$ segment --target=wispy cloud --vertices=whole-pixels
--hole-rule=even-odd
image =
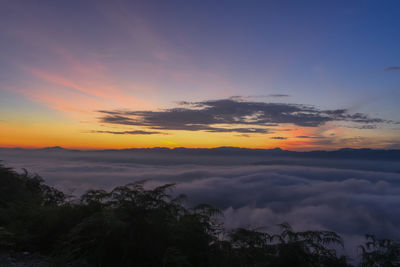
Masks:
[[[400,69],[400,67],[396,66],[391,66],[393,67],[388,67],[383,70],[385,71],[399,71]]]
[[[166,134],[168,133],[164,133],[155,131],[144,131],[140,130],[126,131],[105,131],[97,130],[99,131],[94,130],[89,133],[102,133],[107,134],[124,135],[145,135],[162,134]]]
[[[271,139],[280,140],[284,140],[289,139],[287,137],[275,136],[273,137],[271,137]]]
[[[304,136],[296,136],[296,138],[312,139],[320,139],[324,137],[316,136],[306,136],[302,135]]]
[[[98,73],[89,77],[87,72],[84,67],[76,63],[77,64],[69,66],[69,68],[74,70],[75,73],[71,74],[72,78],[56,73],[39,69],[38,68],[24,67],[24,69],[36,77],[47,83],[58,86],[56,88],[67,88],[76,92],[93,98],[114,103],[125,106],[135,104],[135,105],[142,104],[135,98],[129,95],[123,91],[107,84],[107,81],[103,81],[106,74],[102,73]],[[100,81],[98,82],[89,82],[88,78],[95,81]]]
[[[231,96],[229,99],[237,101],[247,101],[256,99],[269,98],[277,98],[290,97],[290,95],[286,94],[269,94],[265,95],[251,95],[243,96],[239,95]]]
[[[272,97],[278,97],[276,98],[285,97],[290,97],[290,95],[286,94],[271,94],[267,96]]]
[[[375,129],[379,128],[375,125],[364,125],[356,127],[358,129]]]

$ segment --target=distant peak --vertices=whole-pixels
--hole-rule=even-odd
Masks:
[[[47,147],[40,150],[53,151],[58,151],[65,150],[65,149],[59,146],[56,146],[52,147]]]

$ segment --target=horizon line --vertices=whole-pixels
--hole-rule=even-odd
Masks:
[[[104,151],[111,150],[120,151],[129,150],[160,149],[175,150],[180,149],[195,150],[199,149],[200,150],[211,150],[225,148],[237,149],[250,150],[263,150],[267,151],[268,150],[296,152],[307,152],[322,151],[331,152],[345,150],[383,150],[387,151],[400,150],[395,148],[378,148],[362,147],[360,148],[346,147],[330,149],[322,149],[300,150],[295,150],[285,149],[280,147],[268,148],[253,148],[249,147],[229,146],[204,147],[162,147],[158,146],[152,147],[137,147],[115,148],[78,148],[57,146],[35,147],[27,147],[11,146],[13,147],[0,146],[0,149],[10,149],[33,150],[37,150],[56,149],[65,150],[88,151]]]

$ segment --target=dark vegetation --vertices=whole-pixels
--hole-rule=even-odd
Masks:
[[[109,192],[101,190],[89,190],[78,200],[70,198],[63,193],[44,184],[41,177],[27,172],[19,173],[0,165],[0,253],[26,252],[37,253],[45,257],[44,266],[190,266],[236,266],[240,267],[253,266],[351,266],[346,258],[337,254],[335,248],[343,246],[342,238],[333,231],[315,231],[295,232],[287,222],[280,225],[281,233],[273,235],[259,230],[243,229],[225,230],[221,221],[221,212],[217,209],[205,204],[190,208],[184,204],[185,196],[173,197],[169,192],[173,185],[169,184],[147,191],[140,182],[118,187]],[[360,249],[360,266],[400,266],[400,244],[394,241],[377,239],[373,236],[367,236],[366,242]]]

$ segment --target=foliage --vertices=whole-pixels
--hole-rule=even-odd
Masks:
[[[191,208],[185,205],[185,195],[175,196],[170,193],[174,185],[168,184],[151,189],[145,189],[143,181],[117,187],[111,191],[97,190],[89,190],[76,201],[69,201],[63,193],[45,184],[40,176],[30,174],[26,171],[19,173],[0,165],[0,248],[4,251],[30,251],[47,256],[49,266],[183,266],[199,267],[208,266],[256,267],[315,266],[349,266],[346,258],[337,256],[335,248],[344,246],[342,240],[336,233],[329,231],[313,231],[295,232],[287,222],[280,225],[281,233],[273,235],[263,231],[240,228],[228,231],[223,228],[220,210],[204,203]],[[399,246],[396,242],[377,240],[371,236],[363,249],[362,260],[363,266],[397,266],[399,258]]]
[[[375,267],[377,266],[382,267],[387,267],[400,266],[400,243],[392,240],[386,239],[376,239],[376,237],[372,235],[366,235],[366,241],[365,245],[360,246],[362,253],[362,258],[361,267]]]

